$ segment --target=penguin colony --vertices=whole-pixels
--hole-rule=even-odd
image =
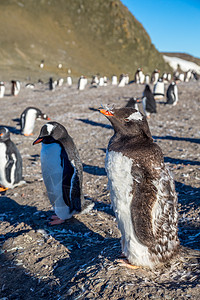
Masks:
[[[123,255],[127,258],[127,263],[134,268],[139,267],[154,268],[171,259],[178,252],[179,244],[177,232],[177,197],[173,179],[168,169],[165,165],[161,149],[153,140],[148,126],[147,119],[151,114],[156,113],[156,96],[164,97],[164,84],[169,83],[166,94],[167,100],[164,104],[174,105],[178,104],[178,91],[177,84],[182,78],[179,73],[174,74],[174,80],[171,82],[171,74],[163,73],[162,78],[159,78],[159,70],[155,69],[151,76],[143,73],[142,69],[138,68],[135,74],[134,84],[145,84],[143,95],[139,98],[131,97],[125,108],[115,109],[103,108],[99,111],[108,118],[114,130],[114,134],[108,145],[105,165],[108,178],[108,185],[113,208],[121,235],[121,244]],[[52,217],[51,225],[61,224],[75,214],[89,211],[93,206],[92,202],[87,202],[84,198],[82,187],[83,177],[83,168],[78,151],[71,137],[64,126],[53,121],[42,126],[40,133],[33,145],[41,143],[41,163],[42,173],[48,196],[56,215]],[[22,158],[15,144],[11,141],[9,131],[6,127],[0,126],[0,192],[5,191],[9,188],[14,188],[25,183],[22,176]],[[23,135],[27,136],[33,133],[36,119],[50,120],[48,116],[35,107],[26,107],[20,117],[20,128]],[[116,74],[112,76],[111,86],[122,87],[130,83],[128,74],[121,74],[118,81]],[[106,77],[94,75],[91,82],[91,87],[106,86],[110,80]],[[64,79],[60,79],[55,82],[51,76],[49,80],[49,90],[53,91],[64,84]],[[11,80],[11,96],[17,96],[20,91],[20,81]],[[83,75],[79,79],[77,88],[81,91],[85,89],[89,80]],[[185,77],[186,83],[193,78],[199,80],[192,71],[188,71]],[[4,97],[5,89],[5,83],[0,81],[0,97]],[[66,81],[69,88],[72,84],[72,79],[69,74]],[[141,99],[144,115],[138,109],[138,104]],[[34,89],[34,84],[27,84],[26,88]],[[44,61],[41,61],[40,68],[44,68]],[[153,94],[150,88],[150,80],[153,87]]]

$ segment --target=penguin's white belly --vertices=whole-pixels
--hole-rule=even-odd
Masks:
[[[5,90],[5,86],[1,86],[0,89],[0,98],[3,98],[4,96]]]
[[[43,179],[47,190],[48,197],[54,209],[56,214],[59,218],[64,220],[72,217],[73,213],[70,213],[69,208],[64,201],[63,196],[62,186],[63,176],[63,169],[61,165],[61,149],[60,145],[56,143],[48,144],[42,144],[41,155],[41,163]]]
[[[119,86],[120,87],[124,87],[126,83],[126,78],[124,76],[119,83],[118,87]]]
[[[36,110],[32,109],[30,109],[30,111],[29,109],[25,118],[25,124],[23,130],[23,134],[25,134],[30,135],[33,131],[35,123],[36,115]]]
[[[16,158],[14,154],[12,154],[12,157],[14,161],[14,163],[11,169],[11,173],[10,176],[11,182],[8,182],[6,178],[5,167],[6,169],[7,159],[8,159],[6,153],[6,147],[4,143],[0,143],[0,185],[1,185],[7,188],[14,188],[15,177]]]
[[[131,174],[131,170],[133,162],[133,160],[125,156],[119,152],[111,151],[107,152],[105,165],[108,178],[108,187],[110,191],[110,195],[112,203],[113,209],[115,213],[118,224],[119,230],[121,231],[122,239],[122,249],[129,262],[136,265],[147,266],[151,265],[150,256],[147,247],[140,243],[138,239],[135,234],[132,221],[131,214],[131,204],[133,197],[132,193],[133,183],[134,179]]]

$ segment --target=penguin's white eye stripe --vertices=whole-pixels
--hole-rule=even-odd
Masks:
[[[48,134],[50,135],[54,127],[54,125],[50,124],[46,124]]]

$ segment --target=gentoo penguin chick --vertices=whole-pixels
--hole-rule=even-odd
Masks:
[[[114,130],[114,134],[111,139],[108,146],[105,165],[108,178],[108,186],[110,190],[110,195],[113,207],[121,234],[121,243],[123,253],[131,265],[152,268],[156,267],[172,258],[178,250],[179,246],[179,242],[177,234],[177,197],[173,179],[164,163],[163,155],[159,146],[153,141],[146,118],[139,112],[131,108],[122,108],[110,110],[102,109],[99,111],[104,114],[112,124]]]
[[[33,129],[34,131],[35,120],[38,119],[50,120],[50,118],[39,109],[35,107],[27,107],[22,113],[20,117],[20,125],[22,134],[23,134],[26,136],[32,135]]]
[[[164,104],[167,104],[175,106],[177,104],[178,100],[178,90],[177,85],[178,81],[177,79],[174,81],[172,81],[168,88],[166,93],[167,99],[166,103]]]
[[[11,95],[16,96],[19,94],[20,90],[20,82],[18,81],[12,80],[11,83]]]
[[[71,137],[63,126],[56,122],[49,122],[42,127],[38,138],[34,141],[33,145],[42,142],[41,155],[41,165],[43,178],[47,191],[49,199],[57,216],[53,216],[54,220],[49,224],[53,225],[62,223],[67,219],[71,218],[73,215],[82,211],[85,202],[82,190],[82,177],[83,169],[81,161],[79,157],[78,151]]]
[[[0,191],[4,191],[8,189],[9,188],[13,188],[22,184],[26,182],[22,180],[22,159],[20,154],[16,146],[10,139],[10,133],[8,129],[6,127],[0,126],[0,186]]]
[[[152,113],[156,113],[157,112],[156,109],[156,101],[155,101],[153,93],[152,93],[150,88],[149,85],[146,85],[143,93],[142,101],[144,113],[148,119]]]

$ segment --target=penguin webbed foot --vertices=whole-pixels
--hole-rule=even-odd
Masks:
[[[0,186],[0,192],[4,192],[5,191],[9,189],[2,186]]]
[[[51,217],[52,221],[49,222],[49,225],[57,225],[61,224],[65,222],[66,221],[61,219],[56,215],[52,215]]]
[[[121,259],[118,260],[119,266],[125,267],[130,269],[135,270],[141,268],[140,266],[136,266],[129,263],[129,262],[126,258],[124,259],[125,258]]]

